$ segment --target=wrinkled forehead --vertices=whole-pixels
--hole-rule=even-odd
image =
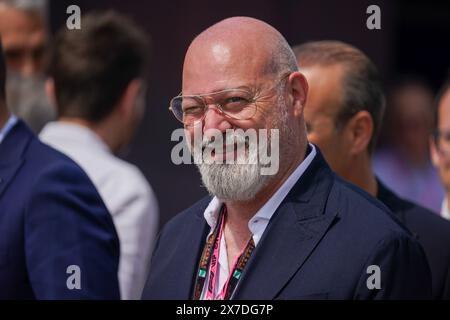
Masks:
[[[254,86],[265,76],[264,71],[264,67],[267,62],[267,56],[263,50],[258,50],[258,46],[252,46],[245,43],[227,43],[220,41],[206,42],[204,41],[200,43],[193,43],[186,54],[183,70],[182,89],[183,94],[207,94],[213,92],[246,86]]]
[[[21,45],[25,43],[33,43],[40,44],[46,41],[48,37],[48,31],[43,17],[37,13],[30,13],[10,8],[0,7],[0,33],[3,39],[4,47],[7,48],[11,46]]]
[[[5,7],[0,5],[0,32],[8,33],[9,32],[28,32],[45,31],[46,27],[46,22],[43,16],[37,12],[30,12],[13,8]]]

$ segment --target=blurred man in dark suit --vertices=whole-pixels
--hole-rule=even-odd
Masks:
[[[308,92],[308,83],[298,68],[294,54],[283,36],[271,26],[259,20],[246,17],[232,17],[209,27],[193,40],[186,53],[183,70],[182,94],[172,99],[171,110],[184,127],[194,153],[206,151],[203,156],[207,161],[197,163],[204,184],[212,196],[204,198],[171,220],[162,231],[156,245],[143,298],[154,299],[417,299],[431,297],[431,284],[428,265],[421,247],[382,204],[357,187],[351,186],[335,176],[316,147],[308,142],[303,115]],[[278,154],[279,169],[265,175],[268,164],[254,158],[253,150],[268,142],[272,154]],[[267,135],[260,135],[257,143],[249,142],[241,133],[268,130]],[[372,285],[369,277],[372,272],[377,272],[380,285]],[[198,132],[203,135],[203,140],[196,144]],[[234,158],[241,158],[240,163],[234,163]]]
[[[384,110],[384,97],[380,77],[375,66],[364,53],[350,45],[336,41],[319,41],[304,44],[294,48],[299,64],[307,78],[310,88],[308,100],[305,109],[305,119],[308,131],[308,139],[319,147],[333,170],[343,178],[357,185],[376,197],[395,213],[404,224],[418,239],[424,248],[432,271],[433,289],[433,298],[450,298],[450,223],[446,221],[427,209],[399,197],[375,177],[372,169],[371,158]]]
[[[41,143],[24,123],[8,111],[5,100],[5,61],[0,53],[0,299],[119,299],[118,277],[119,243],[111,217],[92,183],[83,171],[71,160],[62,154]]]

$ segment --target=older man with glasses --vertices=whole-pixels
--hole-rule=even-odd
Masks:
[[[203,199],[178,215],[164,227],[157,242],[143,298],[148,299],[365,299],[430,298],[430,277],[426,259],[420,246],[403,227],[396,222],[386,208],[361,190],[338,179],[329,168],[317,147],[308,143],[303,115],[308,89],[306,79],[299,71],[294,54],[281,34],[268,24],[252,18],[234,17],[222,21],[207,29],[194,39],[186,54],[183,71],[182,94],[171,101],[171,109],[184,126],[186,134],[192,143],[197,129],[203,134],[202,149],[216,143],[217,131],[226,136],[232,133],[242,139],[238,131],[263,130],[278,132],[279,144],[270,146],[279,150],[279,170],[272,175],[261,175],[262,162],[250,163],[250,143],[244,151],[244,163],[227,162],[237,157],[237,148],[228,148],[229,140],[221,146],[224,151],[207,155],[211,161],[197,163],[204,184],[211,196]],[[264,143],[264,138],[259,135],[256,144]]]

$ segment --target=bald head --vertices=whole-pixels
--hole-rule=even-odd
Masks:
[[[191,78],[200,79],[208,79],[199,86],[210,92],[219,90],[226,89],[228,84],[226,79],[233,81],[238,77],[237,73],[245,70],[246,75],[250,81],[260,77],[294,71],[298,69],[295,57],[287,42],[279,32],[267,23],[256,19],[245,17],[232,17],[224,20],[210,27],[197,36],[190,45],[185,58],[183,74],[183,92],[195,94],[203,93],[191,87],[187,80]],[[213,74],[221,75],[221,79],[210,79]]]
[[[208,28],[195,38],[189,47],[184,61],[182,99],[176,98],[178,102],[174,107],[177,118],[185,124],[185,131],[190,138],[191,144],[196,138],[196,129],[200,129],[208,141],[217,141],[211,132],[227,135],[230,131],[240,135],[235,130],[248,133],[262,130],[269,134],[265,137],[260,136],[247,146],[244,155],[248,165],[244,166],[237,166],[220,163],[204,164],[198,166],[204,183],[209,192],[221,199],[237,201],[248,201],[260,193],[262,198],[267,197],[291,172],[303,159],[306,148],[306,133],[303,117],[303,106],[306,101],[308,87],[305,77],[299,72],[295,57],[287,42],[279,32],[269,25],[261,21],[245,17],[234,17],[222,21]],[[255,147],[259,150],[261,146],[254,145],[264,140],[270,146],[277,168],[270,178],[260,173],[258,168],[262,168],[262,163],[251,163],[249,150]],[[214,153],[213,160],[220,160],[237,158],[237,152],[231,151],[225,145],[220,146],[227,151]],[[197,120],[187,124],[184,118]],[[201,94],[201,97],[190,97]]]

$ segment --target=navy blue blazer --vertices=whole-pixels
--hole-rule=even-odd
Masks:
[[[96,190],[87,176],[72,160],[40,142],[21,120],[19,121],[0,145],[0,299],[116,299],[120,298],[117,274],[119,257],[119,241],[111,217]],[[80,289],[76,289],[78,274],[80,282]],[[79,266],[79,271],[69,268],[71,266]]]
[[[450,222],[427,209],[399,197],[390,190],[378,180],[378,193],[377,198],[386,205],[415,236],[423,247],[428,260],[431,271],[432,279],[433,298],[450,300]]]
[[[319,152],[313,161],[277,209],[269,223],[258,245],[253,252],[242,274],[234,295],[232,299],[431,299],[431,281],[429,268],[423,249],[407,230],[393,216],[384,205],[360,189],[341,180],[332,172]],[[192,297],[194,278],[209,228],[202,214],[211,198],[205,198],[179,214],[166,225],[159,236],[154,252],[149,275],[143,294],[143,299],[188,299]],[[372,285],[378,273],[381,280],[381,289],[373,289]],[[379,266],[380,273],[371,269],[371,265]]]

